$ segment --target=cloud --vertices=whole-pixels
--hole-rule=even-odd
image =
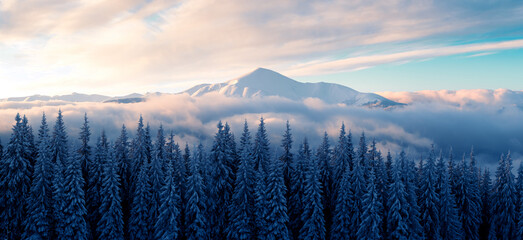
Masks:
[[[467,36],[499,31],[509,34],[521,25],[523,5],[518,1],[504,1],[498,5],[469,1],[463,4],[452,1],[340,1],[272,1],[258,2],[231,0],[217,1],[199,0],[177,1],[86,1],[82,0],[64,1],[27,1],[5,0],[0,5],[0,51],[8,53],[0,57],[0,78],[11,82],[1,93],[8,95],[14,92],[25,92],[21,95],[40,93],[50,94],[67,93],[80,90],[112,95],[138,91],[160,89],[181,90],[199,81],[220,81],[261,66],[296,75],[311,74],[359,69],[384,63],[461,53],[463,48],[468,52],[519,48],[521,43],[517,41],[448,47],[454,43],[463,41]],[[390,47],[397,50],[393,53],[389,52]]]
[[[15,106],[5,102],[0,102],[0,134],[4,143],[7,141],[13,119],[17,112],[27,115],[35,130],[38,126],[42,112],[46,112],[49,122],[53,122],[59,108],[63,111],[70,139],[76,141],[84,112],[89,116],[94,139],[104,128],[113,141],[117,136],[122,123],[126,125],[133,135],[140,113],[151,125],[154,133],[161,123],[167,131],[173,131],[181,144],[188,142],[190,146],[196,145],[200,138],[209,148],[219,120],[229,122],[237,138],[241,135],[243,121],[248,120],[251,131],[255,131],[260,117],[263,116],[266,121],[274,154],[279,154],[279,147],[286,120],[290,121],[296,145],[306,136],[316,148],[325,130],[329,134],[332,144],[336,141],[342,121],[351,130],[356,142],[364,130],[369,141],[374,138],[378,141],[378,145],[383,152],[390,150],[394,153],[406,148],[412,157],[427,153],[432,143],[446,154],[452,146],[456,157],[468,152],[473,145],[480,162],[486,164],[494,164],[498,159],[500,154],[511,150],[515,160],[520,161],[523,156],[523,127],[520,122],[523,117],[523,110],[512,106],[501,108],[494,106],[478,108],[456,108],[443,104],[438,107],[433,103],[422,103],[392,110],[369,109],[324,103],[317,99],[307,99],[303,101],[294,101],[277,97],[251,98],[240,98],[226,97],[216,94],[209,94],[204,97],[192,98],[186,94],[151,97],[147,102],[128,104],[106,103],[86,103],[64,104],[31,102],[19,103]]]

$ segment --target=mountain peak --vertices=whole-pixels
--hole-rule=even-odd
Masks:
[[[260,67],[251,72],[231,81],[227,82],[229,84],[245,85],[249,85],[256,84],[254,85],[263,84],[281,84],[285,82],[290,83],[297,82],[275,71],[268,69]]]

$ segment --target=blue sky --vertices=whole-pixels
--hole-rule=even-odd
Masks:
[[[269,68],[301,81],[322,81],[340,83],[361,91],[373,92],[388,91],[407,91],[447,89],[505,88],[523,91],[523,2],[510,0],[490,1],[465,0],[461,1],[400,0],[394,1],[307,1],[291,0],[285,1],[195,0],[175,1],[165,0],[143,1],[136,0],[94,1],[29,0],[25,1],[5,0],[0,3],[0,83],[0,98],[38,94],[64,94],[75,92],[121,95],[136,92],[142,93],[150,91],[176,92],[204,82],[218,82],[231,79],[260,67]]]

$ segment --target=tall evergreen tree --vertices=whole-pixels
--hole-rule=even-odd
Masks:
[[[206,197],[200,167],[204,158],[203,155],[203,146],[200,144],[192,161],[191,168],[191,173],[188,178],[187,185],[187,202],[185,212],[186,236],[188,240],[208,239],[209,235],[208,234],[207,223],[205,215],[206,207]]]
[[[181,235],[180,222],[180,201],[181,201],[177,187],[178,187],[174,181],[173,171],[171,166],[167,165],[167,171],[164,177],[165,184],[161,187],[160,194],[160,200],[161,204],[158,210],[159,214],[155,223],[154,228],[154,239],[177,239]]]
[[[456,184],[456,200],[463,229],[464,239],[470,239],[474,240],[479,239],[480,209],[480,200],[479,191],[476,191],[479,183],[474,181],[472,168],[467,163],[464,155],[462,162],[459,167],[459,176]]]
[[[291,191],[289,203],[289,215],[291,230],[293,234],[294,238],[298,238],[301,227],[302,229],[303,224],[301,216],[304,210],[305,203],[304,202],[304,197],[306,177],[307,168],[311,157],[311,152],[309,147],[308,142],[304,141],[299,147],[299,151],[298,156],[296,160],[292,177],[291,182]]]
[[[107,239],[124,240],[124,228],[123,215],[121,201],[120,179],[118,165],[115,158],[115,153],[110,148],[107,159],[102,165],[102,179],[100,191],[101,191],[101,204],[99,208],[100,218],[97,228],[99,239]]]
[[[159,195],[164,192],[162,189],[164,185],[164,180],[173,181],[169,178],[165,178],[163,169],[165,140],[163,136],[163,128],[160,126],[157,137],[158,137],[155,148],[154,155],[151,160],[148,171],[149,179],[148,186],[150,197],[148,203],[147,208],[149,212],[148,217],[148,223],[152,228],[150,231],[150,238],[160,237],[156,234],[162,230],[156,227],[163,227],[163,224],[155,225],[160,214],[160,207],[162,203],[162,197]],[[166,194],[170,194],[170,190],[177,191],[176,187],[168,186],[170,188],[166,190]],[[175,202],[170,202],[166,204],[179,204],[179,201]],[[170,166],[167,165],[168,170]],[[179,209],[177,213],[179,216]],[[176,183],[171,183],[174,185]]]
[[[90,163],[91,151],[91,147],[89,144],[91,132],[90,131],[89,122],[87,117],[87,113],[85,113],[84,116],[84,122],[81,128],[80,136],[79,139],[81,143],[80,148],[77,150],[82,169],[82,172],[84,180],[88,180],[88,171]],[[87,185],[85,189],[87,192]]]
[[[415,163],[412,161],[407,159],[407,157],[404,151],[402,151],[399,156],[399,160],[400,168],[402,172],[402,180],[407,194],[406,199],[407,203],[408,219],[409,235],[409,239],[420,239],[423,229],[419,222],[420,222],[420,212],[416,194],[417,190],[417,183],[416,185],[417,177],[415,167]]]
[[[85,219],[87,214],[87,211],[85,205],[85,197],[83,188],[85,184],[82,174],[81,164],[78,160],[79,156],[72,156],[74,157],[67,158],[64,165],[65,167],[64,175],[63,202],[63,213],[64,217],[63,222],[63,232],[57,232],[57,239],[75,239],[79,240],[88,238],[89,231],[87,223]]]
[[[451,190],[450,181],[447,167],[443,158],[441,152],[436,165],[436,173],[437,177],[436,184],[436,191],[439,195],[438,211],[439,217],[438,215],[439,224],[440,228],[439,229],[440,236],[442,240],[451,239],[461,239],[462,235],[461,223],[459,219],[454,196]]]
[[[301,220],[304,225],[300,228],[299,237],[301,239],[325,239],[325,223],[323,211],[322,195],[322,191],[320,179],[320,174],[315,160],[309,155],[308,157],[304,159],[306,165],[305,170],[305,183],[303,189],[303,195],[302,199],[303,207],[303,211],[301,215]],[[303,144],[304,145],[308,145],[306,137]]]
[[[329,140],[327,133],[325,131],[324,135],[323,140],[316,153],[316,157],[319,170],[320,174],[320,180],[322,192],[322,197],[323,213],[325,220],[325,224],[326,234],[325,238],[328,239],[332,222],[332,212],[334,211],[334,207],[332,203],[332,187],[333,183],[332,176],[332,169],[330,160],[331,158],[331,151],[330,147]]]
[[[266,228],[257,234],[259,239],[275,240],[290,240],[289,231],[287,227],[288,221],[285,193],[286,191],[283,178],[281,162],[274,160],[269,160],[269,174],[267,178],[266,197],[265,201],[267,211],[265,213]]]
[[[254,144],[253,152],[254,166],[254,171],[262,171],[268,173],[267,169],[270,161],[269,146],[269,142],[267,134],[263,117],[260,119],[260,123],[258,127],[258,130],[255,137]]]
[[[102,175],[103,169],[104,164],[108,161],[110,147],[104,130],[102,132],[99,138],[98,137],[95,153],[93,160],[88,162],[88,175],[89,177],[87,181],[87,194],[86,198],[88,213],[88,222],[90,226],[92,235],[96,240],[98,235],[97,226],[101,216],[100,208],[102,199],[101,191],[103,179]],[[82,159],[78,159],[81,161]]]
[[[492,215],[491,206],[492,205],[491,200],[491,196],[492,186],[490,174],[489,170],[485,168],[485,171],[482,177],[481,182],[480,191],[482,204],[482,213],[481,224],[479,228],[479,235],[481,240],[487,240],[489,234],[491,222]]]
[[[149,232],[151,227],[148,222],[149,218],[149,211],[148,207],[150,200],[150,194],[148,184],[148,166],[149,164],[145,162],[142,166],[138,175],[135,189],[133,197],[132,205],[129,222],[129,232],[128,236],[132,239],[137,239],[137,240],[149,238]]]
[[[381,232],[382,218],[381,216],[382,206],[380,199],[378,197],[378,191],[375,184],[376,179],[375,176],[375,171],[370,171],[369,176],[366,192],[363,197],[363,202],[364,210],[361,216],[361,224],[358,229],[356,235],[358,239],[366,239],[370,240],[374,239],[377,240],[382,238]]]
[[[230,156],[227,151],[228,149],[224,131],[222,123],[220,121],[217,126],[218,130],[216,134],[210,156],[209,177],[210,182],[208,191],[210,199],[208,209],[208,213],[209,227],[211,231],[211,239],[224,239],[226,236],[225,227],[227,223],[227,218],[226,211],[222,211],[222,208],[227,207],[231,198],[232,190],[232,186],[230,176],[231,170],[227,164],[227,157]]]
[[[132,179],[131,183],[135,185],[138,181],[137,180],[141,167],[147,163],[148,163],[148,153],[146,141],[146,133],[144,129],[143,119],[140,115],[137,128],[135,137],[132,142],[131,147],[131,165],[130,163]],[[134,191],[134,186],[132,186],[132,191]]]
[[[346,136],[345,127],[344,123],[342,123],[338,140],[338,142],[334,149],[332,162],[333,168],[333,188],[334,192],[337,192],[337,186],[338,180],[340,180],[342,176],[345,172],[346,168],[352,170],[353,164],[352,160],[353,156],[352,150],[352,146],[349,146],[349,141]],[[337,196],[332,196],[335,197]]]
[[[349,188],[351,192],[351,198],[350,202],[352,206],[350,213],[351,220],[350,221],[350,227],[353,231],[351,234],[351,238],[357,238],[357,230],[361,226],[362,220],[362,216],[364,209],[363,200],[366,193],[367,185],[365,177],[364,179],[365,170],[363,164],[366,157],[361,157],[365,154],[360,153],[358,160],[354,162],[354,166],[350,178],[350,184]],[[360,148],[359,152],[364,150]]]
[[[58,235],[64,231],[64,206],[63,208],[64,200],[64,180],[65,182],[64,171],[65,165],[68,158],[68,144],[67,135],[65,131],[65,125],[61,111],[59,111],[53,130],[53,134],[51,142],[51,159],[53,163],[53,175],[52,184],[53,192],[52,197],[53,219],[53,233],[52,238],[58,238]]]
[[[492,198],[493,208],[493,215],[491,227],[489,235],[489,239],[516,239],[517,233],[517,223],[518,219],[515,206],[517,202],[516,195],[516,189],[512,172],[512,160],[508,152],[506,159],[502,156],[496,172],[496,181],[493,188],[493,194]]]
[[[421,176],[419,203],[421,213],[420,224],[422,225],[425,238],[430,240],[439,239],[440,237],[439,233],[440,229],[438,205],[440,201],[439,195],[436,191],[436,184],[437,178],[436,174],[435,157],[434,147],[432,146],[429,156],[425,165],[422,170],[422,178]]]
[[[333,214],[333,219],[331,235],[331,240],[346,239],[350,239],[353,235],[353,229],[351,229],[351,210],[353,206],[352,203],[352,192],[350,188],[351,184],[351,172],[350,168],[346,168],[339,182],[338,192],[337,197],[335,203],[335,210]]]
[[[389,195],[387,206],[388,206],[387,217],[387,238],[394,240],[404,239],[408,239],[409,235],[409,217],[408,204],[407,200],[408,194],[406,191],[405,186],[401,178],[401,165],[400,161],[396,161],[394,165],[391,173],[392,177],[388,190],[388,197]]]
[[[240,156],[240,161],[235,180],[235,187],[229,208],[230,224],[228,228],[227,239],[252,239],[253,237],[254,218],[252,214],[254,205],[254,196],[253,198],[254,190],[254,173],[252,163],[252,148],[250,132],[249,133],[247,122],[244,123],[244,128],[240,142],[239,154]]]
[[[129,154],[129,140],[126,127],[122,124],[120,135],[115,142],[114,147],[115,161],[117,165],[118,169],[118,174],[120,178],[120,192],[122,209],[124,226],[124,234],[126,239],[130,238],[127,234],[128,232],[128,228],[129,216],[131,209],[131,202],[132,198],[131,191],[131,160]]]
[[[45,113],[42,116],[41,125],[38,134],[38,156],[35,163],[32,184],[29,193],[27,210],[28,215],[25,221],[25,230],[23,238],[26,239],[49,239],[51,235],[52,213],[51,205],[52,191],[52,176],[53,166],[51,162],[49,129],[46,118]]]
[[[283,173],[285,185],[288,190],[286,196],[287,200],[289,200],[291,191],[291,180],[293,172],[293,168],[294,162],[293,164],[294,157],[292,152],[291,152],[293,140],[292,137],[290,125],[289,121],[287,119],[285,133],[283,134],[281,146],[283,150],[283,152],[281,156],[280,155],[280,159],[283,163]]]
[[[26,141],[29,136],[24,136],[24,123],[18,113],[15,118],[15,124],[12,129],[12,133],[3,158],[4,163],[2,167],[2,178],[0,182],[5,187],[4,198],[5,209],[2,209],[2,213],[7,229],[7,239],[19,239],[24,231],[23,223],[26,213],[25,206],[27,197],[28,197],[31,184],[31,180],[32,170],[30,158],[27,154],[28,143]]]

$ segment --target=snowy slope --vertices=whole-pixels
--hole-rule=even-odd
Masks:
[[[383,107],[385,108],[395,106],[404,105],[403,104],[395,102],[373,93],[362,93],[350,88],[338,84],[326,83],[322,82],[318,83],[302,83],[289,78],[271,70],[259,68],[252,72],[239,78],[222,83],[198,85],[185,91],[187,93],[194,97],[203,96],[206,94],[213,92],[228,96],[243,97],[252,97],[277,96],[295,100],[302,100],[306,98],[318,98],[327,103],[333,104],[338,103],[344,103],[349,105]]]

